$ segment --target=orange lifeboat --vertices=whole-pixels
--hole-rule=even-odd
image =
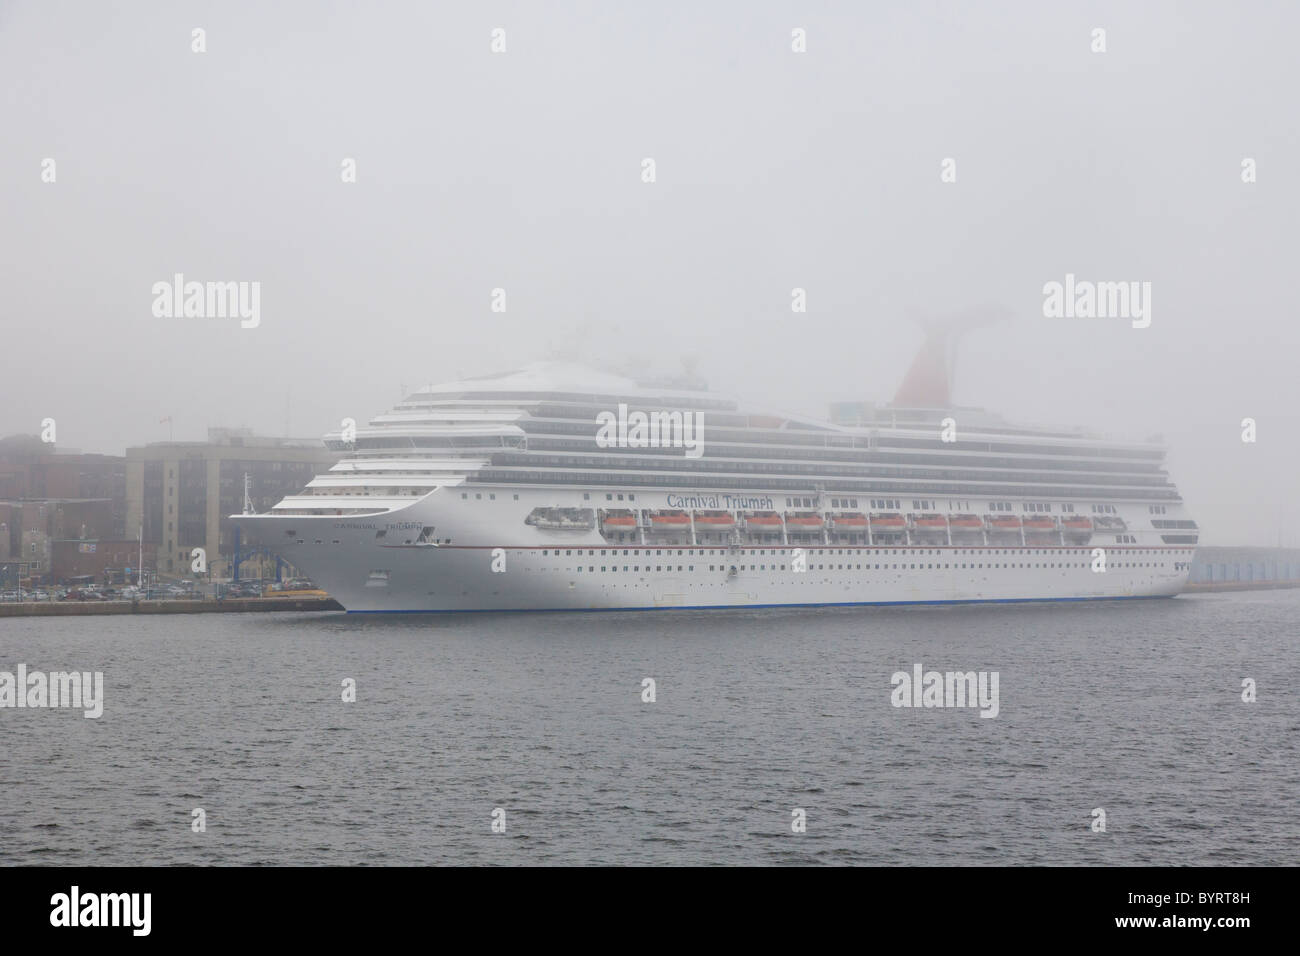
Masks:
[[[1056,531],[1056,526],[1055,519],[1047,517],[1029,517],[1024,520],[1023,525],[1026,530],[1035,531]]]
[[[906,531],[906,521],[900,513],[872,513],[870,517],[870,525],[873,531],[880,533],[901,533]]]
[[[983,524],[981,520],[977,515],[969,514],[955,514],[949,520],[949,524],[953,530],[962,530],[977,531],[982,530]]]
[[[851,512],[833,514],[831,518],[831,526],[833,530],[842,531],[865,531],[868,524],[866,516],[860,513]]]
[[[947,521],[943,516],[935,514],[922,514],[915,517],[915,528],[922,530],[947,530]]]
[[[1015,516],[996,516],[989,519],[990,526],[993,530],[1006,531],[1017,531],[1021,530],[1022,523],[1020,518]]]
[[[675,529],[690,528],[691,520],[689,515],[682,511],[653,511],[648,513],[652,528],[661,529]]]
[[[824,525],[824,520],[821,515],[811,512],[788,512],[785,516],[785,524],[788,531],[797,532],[809,532],[820,531]]]
[[[602,528],[607,530],[622,531],[634,530],[636,526],[636,519],[631,511],[623,509],[612,509],[604,513],[602,517]]]
[[[1090,532],[1094,529],[1091,519],[1086,517],[1070,517],[1063,520],[1063,525],[1066,530],[1072,532]]]
[[[782,519],[780,515],[774,512],[746,512],[743,516],[745,527],[767,532],[779,531],[782,526]]]
[[[696,527],[703,529],[729,529],[734,527],[736,523],[735,517],[732,513],[724,511],[697,511],[694,515]]]

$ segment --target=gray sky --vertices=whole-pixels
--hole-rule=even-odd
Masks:
[[[1170,469],[1211,544],[1276,544],[1299,545],[1297,361],[1300,332],[1285,284],[1295,272],[1299,6],[1285,3],[566,3],[0,3],[0,434],[39,432],[41,418],[56,418],[60,446],[107,452],[165,438],[171,414],[177,439],[202,438],[208,425],[244,425],[269,434],[315,435],[390,407],[401,386],[500,371],[572,346],[598,365],[676,371],[687,354],[715,389],[795,412],[821,415],[832,399],[890,399],[922,336],[907,314],[997,304],[1010,317],[966,336],[960,351],[954,398],[1024,421],[1085,425],[1126,438],[1162,433],[1172,447]],[[152,286],[179,271],[189,279],[261,282],[261,325],[241,330],[238,319],[154,318]],[[1043,285],[1069,274],[1096,281],[1151,281],[1153,321],[1043,318]],[[808,313],[791,314],[791,288],[807,289]],[[1259,442],[1242,443],[1240,421],[1258,420]],[[494,287],[506,288],[508,312],[489,310]],[[1242,158],[1256,159],[1258,182],[1242,183]],[[357,183],[341,182],[343,158],[356,158]],[[940,162],[956,159],[957,182],[940,182]],[[791,52],[793,28],[807,30],[807,53]],[[505,29],[506,53],[490,53],[492,29]],[[191,52],[193,28],[206,30],[206,53]],[[657,182],[641,182],[643,158],[655,159]],[[1095,27],[1106,29],[1106,53],[1091,52]],[[56,160],[56,182],[41,182],[43,159]]]

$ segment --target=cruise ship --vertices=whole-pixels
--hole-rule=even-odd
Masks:
[[[327,589],[349,612],[438,612],[703,608],[1023,602],[1167,597],[1178,594],[1188,579],[1198,533],[1166,471],[1162,444],[1114,442],[1079,430],[1013,425],[988,412],[951,405],[945,374],[932,349],[922,351],[892,403],[838,402],[825,421],[753,407],[711,392],[696,379],[651,383],[559,361],[537,363],[510,373],[421,388],[361,428],[324,438],[342,460],[266,513],[231,516],[239,526]]]

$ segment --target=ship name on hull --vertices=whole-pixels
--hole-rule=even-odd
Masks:
[[[683,495],[670,493],[666,496],[668,508],[689,509],[731,510],[737,509],[750,510],[772,510],[774,506],[771,496],[742,496],[726,494],[705,494]]]

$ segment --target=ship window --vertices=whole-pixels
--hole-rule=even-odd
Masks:
[[[613,500],[613,498],[612,493],[607,493],[606,496],[606,500]]]

